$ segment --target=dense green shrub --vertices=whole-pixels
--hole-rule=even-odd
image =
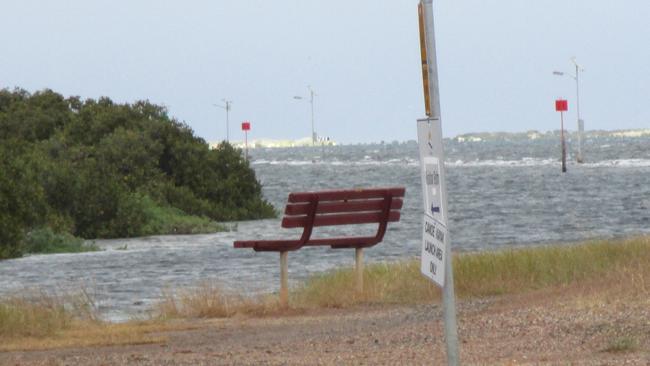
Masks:
[[[42,186],[37,181],[38,164],[30,157],[25,144],[15,141],[11,141],[0,145],[0,258],[14,257],[22,253],[26,228],[39,224],[42,220],[40,213],[46,212],[46,205]]]
[[[25,233],[36,227],[48,227],[57,233],[68,233],[81,238],[122,237],[179,232],[188,233],[219,228],[212,221],[264,218],[275,215],[273,208],[262,196],[260,184],[241,151],[224,142],[216,149],[212,149],[186,125],[168,117],[165,108],[143,101],[132,104],[117,104],[106,98],[82,100],[77,97],[65,98],[49,89],[31,94],[23,90],[8,91],[0,89],[0,259],[20,255],[24,249]]]

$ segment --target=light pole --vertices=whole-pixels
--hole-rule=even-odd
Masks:
[[[232,101],[224,99],[221,100],[226,104],[224,105],[214,104],[214,106],[221,108],[226,110],[226,141],[229,142],[229,112],[231,109]]]
[[[308,86],[310,98],[311,112],[311,130],[312,146],[315,146],[316,138],[316,136],[314,124],[314,96],[317,95],[310,86]],[[300,100],[305,99],[301,96],[294,96],[293,98],[297,100]]]
[[[580,116],[580,106],[579,83],[579,73],[584,70],[577,62],[575,57],[572,57],[571,60],[575,67],[575,75],[570,74],[566,74],[574,79],[576,83],[576,104],[578,131],[578,146],[577,163],[583,163],[582,145],[582,141],[584,130],[584,122]],[[553,71],[553,75],[562,76],[566,73],[559,71]]]

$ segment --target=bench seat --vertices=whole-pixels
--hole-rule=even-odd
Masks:
[[[394,222],[399,221],[405,190],[404,186],[385,188],[353,189],[345,190],[332,190],[312,192],[299,192],[289,194],[284,216],[281,224],[283,228],[304,228],[300,239],[255,240],[239,241],[234,242],[234,248],[251,248],[256,251],[277,251],[281,252],[297,250],[304,246],[330,246],[334,248],[363,248],[375,245],[382,241],[388,222]],[[378,224],[377,233],[373,236],[355,236],[324,238],[311,238],[314,227],[345,225],[374,224]]]

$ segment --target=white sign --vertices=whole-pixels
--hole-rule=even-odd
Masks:
[[[444,225],[426,214],[423,217],[423,239],[421,255],[421,270],[422,274],[429,278],[440,286],[444,287],[445,273],[447,242],[447,230]]]
[[[436,119],[424,119],[418,121],[418,140],[420,156],[421,178],[421,182],[423,190],[423,195],[424,213],[431,216],[440,222],[446,223],[446,215],[444,208],[442,192],[442,185],[444,184],[442,168],[442,137],[439,128],[440,121]]]
[[[427,214],[442,221],[442,212],[440,184],[440,163],[438,157],[424,156],[421,163],[422,175],[423,197],[425,214]]]
[[[446,253],[449,243],[447,234],[444,189],[445,185],[443,161],[443,143],[440,120],[436,118],[418,119],[418,138],[420,158],[421,178],[423,193],[423,205],[424,211],[421,258],[421,272],[440,286],[444,287],[445,277]]]

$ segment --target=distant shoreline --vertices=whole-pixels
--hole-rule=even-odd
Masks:
[[[351,146],[360,145],[391,144],[402,144],[415,142],[414,140],[398,141],[382,141],[358,143],[339,143],[334,140],[319,142],[312,146],[311,138],[303,138],[295,140],[287,139],[279,139],[259,138],[249,140],[247,145],[249,149],[263,148],[317,148],[333,146]],[[448,141],[465,142],[476,142],[506,140],[532,140],[552,138],[556,138],[560,134],[559,130],[540,131],[536,130],[518,132],[475,132],[462,134],[451,137],[443,138]],[[600,130],[590,130],[584,131],[584,138],[637,138],[650,137],[650,129],[638,128],[640,129]],[[246,146],[244,141],[234,140],[229,142],[237,148],[244,149]],[[577,136],[577,132],[567,128],[568,139]],[[211,141],[209,144],[210,148],[216,148],[222,141]]]

